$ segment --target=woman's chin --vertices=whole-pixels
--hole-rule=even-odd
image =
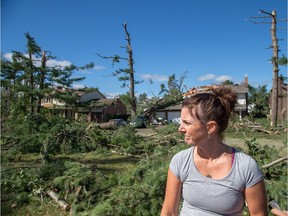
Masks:
[[[194,144],[193,140],[189,139],[190,138],[185,138],[185,143],[189,145],[190,146],[192,146]]]

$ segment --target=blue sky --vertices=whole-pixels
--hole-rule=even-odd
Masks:
[[[241,83],[246,73],[252,86],[266,85],[269,89],[272,84],[272,64],[268,62],[272,55],[272,49],[267,49],[271,44],[270,24],[254,24],[246,20],[254,16],[267,16],[259,13],[259,9],[269,12],[276,8],[278,19],[287,19],[287,0],[243,0],[239,1],[225,0],[103,0],[1,0],[1,53],[8,58],[12,50],[25,52],[26,48],[25,32],[29,32],[43,50],[49,50],[57,59],[49,64],[60,65],[74,64],[80,67],[93,61],[96,66],[92,69],[75,73],[74,76],[86,76],[85,80],[74,85],[77,87],[85,86],[92,87],[98,87],[101,92],[109,97],[129,91],[121,87],[121,83],[111,75],[117,69],[127,67],[127,62],[123,61],[119,64],[112,65],[110,60],[101,59],[96,53],[106,56],[120,55],[122,57],[127,57],[126,50],[120,47],[126,45],[125,35],[122,24],[126,21],[132,40],[132,45],[135,63],[135,80],[143,80],[142,84],[136,85],[136,94],[146,93],[150,96],[159,94],[160,83],[167,84],[167,80],[170,75],[175,74],[177,79],[187,71],[184,85],[188,88],[196,86],[215,84],[228,79],[236,83]],[[277,31],[280,49],[280,56],[287,55],[287,29]],[[280,66],[280,74],[286,75],[288,69]],[[285,22],[279,22],[277,27],[282,28],[287,26]],[[261,22],[265,21],[270,22],[270,18],[265,19],[249,19]],[[152,84],[149,79],[153,80]]]

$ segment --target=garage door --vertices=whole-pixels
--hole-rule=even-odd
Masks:
[[[175,112],[168,112],[168,122],[174,118],[180,118],[181,113],[177,111]]]

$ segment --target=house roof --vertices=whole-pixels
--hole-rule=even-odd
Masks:
[[[184,96],[182,97],[188,97],[197,93],[205,92],[210,90],[212,88],[218,88],[223,86],[229,88],[230,88],[236,92],[237,93],[248,93],[249,91],[248,86],[244,84],[235,84],[233,85],[216,85],[204,86],[194,87],[190,89],[182,95]]]
[[[106,107],[110,105],[114,102],[118,100],[119,99],[109,99],[103,98],[105,99],[100,99],[96,101],[91,102],[90,107],[97,108],[101,108]]]
[[[242,85],[243,84],[239,85],[238,84],[234,85],[227,85],[227,87],[229,87],[233,89],[236,93],[248,93],[249,91],[248,86]]]
[[[85,94],[80,95],[79,103],[80,101],[80,103],[84,103],[89,102],[93,100],[106,99],[106,97],[99,91],[97,90],[92,91],[94,92],[83,93]]]
[[[182,108],[182,104],[178,104],[176,105],[172,105],[162,109],[156,110],[159,111],[180,111]]]

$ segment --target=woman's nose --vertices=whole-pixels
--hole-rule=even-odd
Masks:
[[[183,128],[181,123],[178,129],[178,132],[185,132],[184,126]]]

